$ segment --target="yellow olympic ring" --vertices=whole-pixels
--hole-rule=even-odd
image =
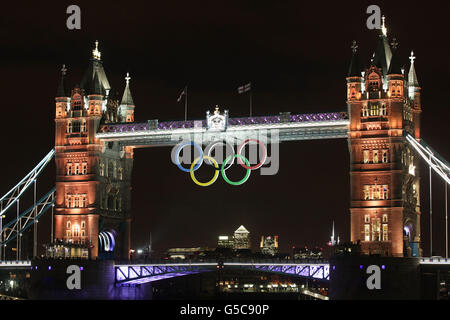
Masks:
[[[196,164],[200,159],[200,157],[197,157],[193,162],[191,165],[190,170],[190,175],[192,179],[197,185],[205,187],[210,185],[214,183],[217,179],[219,174],[219,168],[218,164],[214,158],[206,155],[203,155],[203,159],[206,159],[211,161],[214,165],[217,170],[215,170],[215,173],[213,177],[210,181],[203,183],[198,181],[195,177],[195,175],[193,169]]]

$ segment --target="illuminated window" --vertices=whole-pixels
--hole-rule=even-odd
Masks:
[[[74,198],[74,206],[72,207],[77,208],[79,207],[79,197],[77,196],[75,197]]]
[[[77,175],[80,173],[79,167],[79,163],[75,163],[74,168],[75,166],[75,170],[74,174]]]
[[[369,115],[372,116],[379,116],[380,114],[380,107],[378,103],[369,103]]]
[[[72,131],[72,122],[70,121],[68,121],[66,131],[66,133],[71,133]]]
[[[86,235],[85,230],[81,230],[81,237],[85,237]]]
[[[373,150],[373,163],[378,163],[378,150]]]
[[[104,163],[100,163],[99,167],[100,171],[99,169],[100,176],[104,176],[105,171],[104,168],[105,167]]]
[[[386,109],[386,108],[385,104],[382,104],[380,110],[380,115],[386,116],[385,115],[387,114]]]
[[[386,149],[382,150],[382,161],[383,163],[387,163],[388,161],[388,151],[389,150]]]
[[[67,229],[70,229],[71,227],[71,222],[69,221],[67,221]]]
[[[364,163],[368,163],[369,161],[369,150],[365,150],[364,149],[363,154]]]
[[[382,229],[383,227],[383,239],[381,240],[385,241],[388,241],[388,224],[383,224]]]
[[[72,164],[73,163],[69,162],[67,164],[67,175],[72,175]]]
[[[380,241],[380,219],[378,218],[373,218],[372,221],[372,241]]]
[[[366,185],[364,187],[364,200],[369,200],[370,198],[370,192],[369,187],[370,186]]]
[[[83,208],[87,207],[87,199],[86,194],[85,194],[81,196],[81,207]]]
[[[384,223],[388,222],[388,218],[387,214],[384,214],[382,218],[382,222]]]
[[[85,223],[84,219],[81,223],[81,228],[84,229],[85,227]]]
[[[73,227],[73,235],[74,237],[78,237],[80,232],[80,228],[78,224],[75,224]]]
[[[82,165],[82,173],[83,175],[87,174],[87,162],[83,162]]]
[[[379,200],[380,198],[381,193],[380,190],[380,186],[374,186],[372,187],[373,189],[373,199],[375,200]]]
[[[369,114],[367,105],[363,105],[362,110],[362,117],[367,117]]]
[[[383,199],[388,199],[388,187],[387,185],[383,185]]]
[[[123,178],[123,168],[120,167],[118,170],[118,177],[121,181]]]
[[[364,217],[364,222],[366,223],[370,223],[370,215],[366,214]]]
[[[369,224],[365,224],[364,227],[365,241],[370,241],[370,226]]]
[[[82,132],[86,132],[86,120],[82,120],[81,124],[81,128],[80,131]]]
[[[117,164],[115,161],[113,164],[113,178],[117,178]]]
[[[71,232],[72,231],[68,230],[66,232],[66,237],[69,238],[71,237]]]

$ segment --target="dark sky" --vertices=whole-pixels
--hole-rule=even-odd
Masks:
[[[4,150],[0,163],[2,169],[0,192],[5,193],[54,146],[54,99],[62,63],[69,67],[67,81],[71,86],[80,81],[89,60],[94,41],[98,39],[106,73],[113,88],[123,93],[125,72],[131,72],[131,89],[136,107],[135,120],[182,120],[185,108],[175,101],[185,84],[189,85],[189,119],[204,119],[206,110],[212,110],[216,104],[229,110],[231,118],[248,114],[248,99],[237,94],[237,86],[252,81],[254,115],[276,115],[283,110],[298,113],[336,111],[346,111],[346,76],[351,55],[350,42],[357,39],[361,61],[367,64],[374,50],[378,31],[366,29],[366,7],[377,3],[387,17],[388,36],[398,38],[400,54],[405,64],[412,48],[416,56],[416,69],[422,90],[422,137],[446,159],[450,159],[448,119],[450,115],[448,98],[449,75],[448,2],[389,1],[385,2],[345,1],[334,2],[268,1],[194,1],[125,1],[40,2],[25,4],[19,1],[2,4],[0,24],[1,56],[0,60],[3,124],[0,128]],[[135,153],[133,180],[133,228],[132,247],[138,248],[144,245],[152,231],[154,248],[161,252],[170,247],[187,246],[215,246],[218,234],[231,234],[241,223],[250,231],[255,249],[261,234],[278,234],[282,250],[287,252],[292,245],[323,246],[328,240],[333,219],[342,240],[349,240],[350,227],[349,204],[349,157],[346,139],[282,143],[280,147],[280,169],[276,176],[262,176],[256,171],[242,187],[232,187],[220,179],[210,188],[198,187],[170,161],[170,148],[138,149]],[[435,249],[444,255],[444,185],[434,174],[433,181]],[[425,254],[429,254],[429,223],[428,170],[422,165],[422,237]],[[66,7],[72,4],[80,5],[82,19],[81,30],[66,29]],[[54,164],[39,184],[41,195],[54,183]],[[41,233],[42,241],[49,238],[48,233]]]

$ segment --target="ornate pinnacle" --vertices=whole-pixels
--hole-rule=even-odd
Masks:
[[[64,63],[62,66],[61,72],[63,77],[66,73],[67,69]]]
[[[413,64],[415,59],[417,58],[415,57],[413,51],[411,51],[411,56],[408,58],[411,60],[411,64]]]
[[[399,44],[396,38],[393,38],[392,42],[391,43],[392,48],[395,50],[396,50]]]
[[[129,75],[128,71],[125,78],[127,86],[129,83],[129,81],[131,78]]]
[[[95,48],[92,52],[93,54],[93,58],[98,59],[96,60],[100,60],[101,56],[101,52],[98,49],[98,43],[99,43],[97,39],[95,42]]]
[[[353,40],[351,48],[352,48],[353,53],[356,53],[358,46],[355,40]]]

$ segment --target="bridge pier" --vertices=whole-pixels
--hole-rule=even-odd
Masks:
[[[152,298],[152,288],[151,284],[119,287],[115,287],[114,268],[114,261],[108,260],[52,260],[36,260],[32,262],[31,271],[31,288],[28,296],[30,299],[43,300],[76,300],[80,299],[123,300],[146,300]],[[73,265],[80,268],[80,288],[69,289],[67,285],[68,279],[74,275],[73,271],[68,273],[68,267]],[[72,279],[74,278],[70,278],[69,283],[75,283]]]
[[[417,300],[421,299],[421,270],[418,258],[404,258],[373,256],[343,256],[330,258],[330,274],[329,295],[331,300]],[[379,288],[368,288],[376,281],[372,277],[376,276],[369,266],[377,266],[379,269]]]

